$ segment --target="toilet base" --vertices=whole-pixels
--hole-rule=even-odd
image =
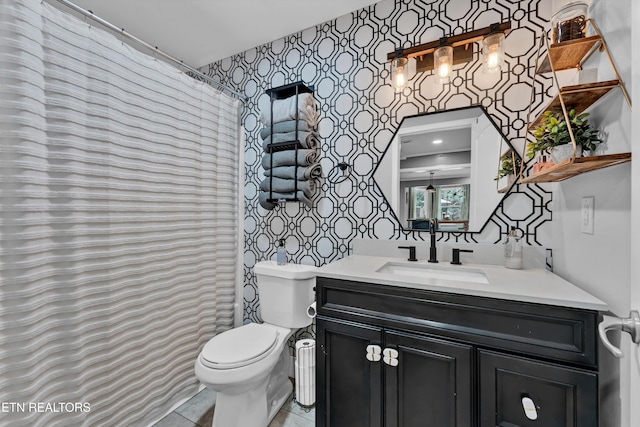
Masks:
[[[286,373],[286,359],[289,347],[285,346],[275,366],[265,380],[248,392],[237,394],[226,394],[218,391],[212,427],[266,427],[279,411],[294,389]]]

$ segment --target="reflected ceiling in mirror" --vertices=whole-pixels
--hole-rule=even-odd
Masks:
[[[438,231],[466,232],[480,232],[506,193],[515,182],[515,174],[497,179],[502,157],[519,156],[482,107],[475,106],[458,109],[419,115],[404,118],[386,149],[377,166],[373,176],[403,229],[429,231],[430,219],[435,218]]]

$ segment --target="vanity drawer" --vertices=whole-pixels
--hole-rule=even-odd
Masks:
[[[317,308],[320,315],[373,324],[384,327],[390,327],[440,335],[479,345],[591,367],[597,367],[596,332],[598,313],[594,311],[576,309],[498,299],[430,291],[318,277],[317,282]]]
[[[595,373],[579,369],[569,368],[558,365],[486,351],[479,351],[479,387],[480,427],[511,426],[529,427],[544,426],[573,427],[598,427],[598,406],[591,403],[598,400],[598,379]]]

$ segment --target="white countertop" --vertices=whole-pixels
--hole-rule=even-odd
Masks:
[[[317,276],[331,278],[443,292],[486,297],[600,311],[608,310],[607,304],[560,277],[544,269],[533,268],[518,270],[508,269],[502,266],[478,264],[466,264],[455,266],[448,263],[430,264],[425,261],[410,262],[403,258],[397,258],[357,255],[353,255],[325,265],[317,269]],[[479,283],[423,277],[417,277],[375,272],[388,262],[415,266],[424,265],[430,268],[462,269],[482,270],[490,283]]]

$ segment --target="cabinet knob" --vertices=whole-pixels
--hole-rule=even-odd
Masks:
[[[397,359],[398,357],[398,352],[396,349],[390,348],[385,348],[383,351],[383,355],[386,357],[388,357]]]
[[[381,360],[382,356],[381,357],[382,350],[380,346],[376,345],[368,345],[366,348],[366,359],[372,362],[377,362]]]
[[[383,360],[387,365],[394,366],[392,367],[398,366],[398,356],[399,354],[397,350],[392,348],[385,348],[383,351],[383,356],[384,356]]]
[[[371,362],[377,362],[381,360],[381,355],[377,354],[369,353],[367,353],[366,358]]]
[[[528,419],[532,420],[536,420],[538,417],[537,410],[535,404],[531,398],[527,396],[523,396],[521,400],[522,400],[522,404],[525,415]]]

